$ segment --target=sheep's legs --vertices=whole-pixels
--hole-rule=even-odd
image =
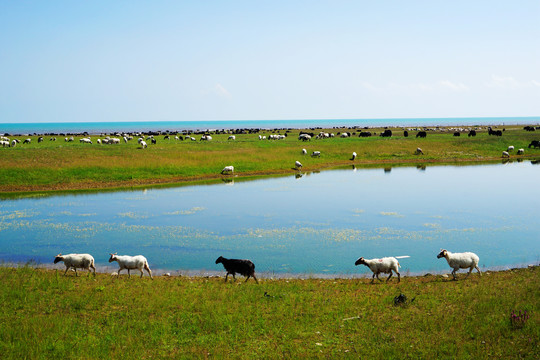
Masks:
[[[227,272],[225,279],[225,282],[227,282],[228,277],[229,273]]]
[[[392,276],[393,275],[392,271],[390,271],[390,275],[387,279],[386,282],[388,282]],[[398,277],[398,284],[400,281],[400,274],[401,273],[397,272],[396,273]]]
[[[117,273],[118,275],[119,276],[122,269],[123,268],[120,268]]]
[[[478,266],[474,267],[476,268],[480,275],[481,277],[482,275],[482,274]]]
[[[76,277],[78,277],[77,269],[75,266],[74,270],[75,270]]]
[[[148,265],[145,265],[144,267],[146,271],[150,274],[149,275],[153,281],[153,279],[152,273]]]
[[[127,269],[128,273],[128,277],[130,278],[130,269]]]
[[[247,275],[245,282],[247,282],[250,277],[253,277],[257,284],[258,282],[258,281],[254,274],[252,275]]]
[[[140,278],[142,278],[144,273],[142,269],[139,269],[141,274]]]
[[[88,270],[90,273],[90,268],[93,269],[94,277],[96,274],[96,270],[95,266],[90,266]]]
[[[69,267],[66,267],[66,269],[64,275],[64,277],[69,269]]]
[[[452,272],[453,278],[453,280],[457,281],[456,273],[456,269],[455,268]]]

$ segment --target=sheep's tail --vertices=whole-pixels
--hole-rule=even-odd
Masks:
[[[397,259],[408,258],[411,256],[406,255],[404,256],[398,256],[394,257]],[[401,266],[398,260],[398,268],[402,267]]]

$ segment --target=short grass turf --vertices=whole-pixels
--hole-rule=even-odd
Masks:
[[[2,359],[74,359],[219,358],[251,359],[266,358],[363,358],[382,359],[403,358],[426,359],[538,359],[540,355],[540,267],[500,272],[485,272],[482,277],[473,273],[467,280],[462,272],[457,282],[441,276],[403,277],[400,284],[394,278],[388,283],[370,284],[370,279],[260,279],[260,283],[237,281],[224,282],[222,278],[184,277],[157,277],[153,281],[146,277],[113,276],[105,274],[75,276],[73,272],[38,269],[27,267],[0,267],[0,352]],[[530,318],[511,324],[511,312],[528,311]],[[405,305],[394,305],[394,298],[402,293],[409,298]]]

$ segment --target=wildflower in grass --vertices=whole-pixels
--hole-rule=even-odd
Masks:
[[[512,328],[523,328],[525,325],[530,316],[526,309],[525,311],[524,309],[523,314],[521,310],[517,313],[513,310],[510,316],[510,320]]]

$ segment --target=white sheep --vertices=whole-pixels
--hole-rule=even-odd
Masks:
[[[415,152],[416,155],[422,154],[423,156],[423,152],[421,148],[417,148]]]
[[[523,155],[524,154],[524,150],[525,149],[522,148],[518,149],[517,154],[518,155]]]
[[[311,155],[313,157],[320,157],[321,153],[320,151],[313,151]]]
[[[307,154],[307,150],[306,149],[302,149],[302,155],[306,155]]]
[[[297,169],[302,168],[302,164],[298,161],[295,161],[295,166]]]
[[[11,147],[16,147],[17,143],[17,141],[16,140],[12,140],[11,143]]]
[[[96,271],[94,259],[91,255],[87,254],[72,254],[62,255],[61,253],[56,256],[54,260],[54,264],[59,263],[57,262],[63,261],[66,268],[64,275],[66,275],[67,271],[71,268],[75,269],[76,276],[78,276],[77,272],[77,268],[85,269],[89,271],[93,268],[94,276]]]
[[[1,140],[0,143],[1,146],[4,147],[10,147],[10,143],[7,141]]]
[[[140,144],[144,150],[145,147],[146,148],[147,148],[147,144],[146,141],[142,140],[141,142],[140,140]]]
[[[514,150],[514,146],[508,146],[507,151],[509,152]]]
[[[234,173],[234,166],[230,165],[232,166],[225,166],[221,172],[221,174],[230,173]]]
[[[357,156],[357,154],[358,153],[354,152],[353,151],[351,160],[355,160]]]
[[[396,273],[398,277],[398,284],[400,281],[400,276],[399,269],[400,265],[398,261],[395,257],[386,257],[379,259],[365,259],[361,256],[355,263],[356,266],[361,264],[368,266],[373,273],[372,282],[373,284],[375,275],[379,281],[383,281],[379,277],[379,273],[386,273],[390,274],[386,281],[388,282],[392,275],[392,270]]]
[[[143,255],[132,256],[124,255],[118,256],[116,252],[115,254],[110,253],[109,263],[117,261],[119,265],[118,275],[122,269],[128,269],[128,275],[130,278],[130,270],[134,269],[138,269],[141,273],[141,279],[144,273],[143,270],[144,269],[147,271],[152,280],[153,278],[152,273],[149,267],[147,259]]]
[[[228,140],[236,140],[236,139],[235,135],[230,135],[228,138]]]
[[[505,157],[509,158],[510,156],[508,152],[507,151],[503,151],[502,154],[503,159]]]
[[[481,276],[481,272],[478,266],[479,261],[479,257],[474,253],[470,252],[460,253],[452,253],[449,251],[443,249],[437,256],[437,258],[446,258],[449,266],[453,269],[452,273],[453,277],[453,280],[457,280],[455,274],[460,268],[463,269],[469,268],[467,278],[475,267]]]

